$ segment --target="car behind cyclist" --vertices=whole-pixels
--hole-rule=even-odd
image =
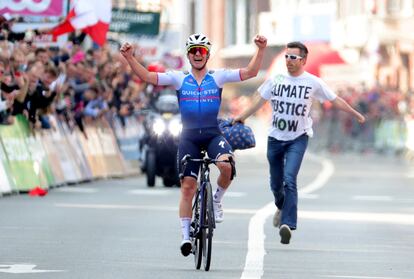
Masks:
[[[202,34],[194,34],[188,37],[186,44],[187,57],[191,65],[191,71],[172,71],[165,73],[158,73],[150,72],[134,58],[131,44],[127,43],[123,44],[120,50],[122,54],[126,59],[134,72],[144,81],[157,85],[173,85],[177,91],[183,127],[178,150],[178,162],[188,153],[192,158],[201,158],[200,151],[205,149],[210,157],[225,160],[232,156],[232,148],[222,135],[218,126],[217,116],[220,108],[222,89],[225,83],[241,81],[255,77],[259,71],[267,41],[265,37],[258,35],[254,38],[254,42],[258,48],[247,67],[233,70],[222,69],[216,70],[208,70],[206,65],[210,56],[211,44],[208,38]],[[183,174],[180,168],[181,188],[181,195],[179,207],[179,214],[183,238],[180,249],[183,255],[187,256],[191,253],[192,245],[189,236],[192,212],[192,200],[195,194],[197,186],[197,180],[200,164],[189,161]],[[224,193],[231,183],[232,171],[231,165],[227,163],[217,163],[220,174],[217,180],[218,187],[213,196],[214,202],[214,211],[216,222],[219,223],[223,221],[223,212],[221,204]]]

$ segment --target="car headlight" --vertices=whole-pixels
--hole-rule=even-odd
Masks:
[[[166,125],[164,121],[161,119],[159,118],[155,120],[153,124],[153,130],[155,134],[159,136],[163,134],[166,129]]]
[[[180,133],[182,129],[182,125],[180,120],[178,119],[175,119],[171,120],[168,126],[168,129],[170,133],[174,136],[178,136]]]

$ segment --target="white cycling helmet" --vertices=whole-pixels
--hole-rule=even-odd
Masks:
[[[186,44],[186,50],[188,51],[191,47],[196,46],[201,46],[206,47],[210,52],[211,44],[208,38],[204,34],[196,33],[198,34],[193,34],[188,37]]]

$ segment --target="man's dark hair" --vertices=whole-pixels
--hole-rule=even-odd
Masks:
[[[58,70],[55,67],[49,66],[47,68],[46,66],[45,73],[46,74],[50,74],[52,77],[57,78],[59,74]]]
[[[297,41],[292,42],[288,43],[286,47],[289,48],[296,48],[300,49],[300,56],[304,58],[306,58],[308,54],[308,50],[306,46],[302,43]]]
[[[47,53],[47,50],[45,48],[41,47],[40,47],[36,49],[35,52],[35,56],[36,56],[40,53]]]

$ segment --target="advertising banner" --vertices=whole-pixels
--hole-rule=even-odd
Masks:
[[[116,117],[113,121],[114,130],[118,143],[121,152],[125,160],[139,160],[140,152],[139,140],[140,140],[144,133],[143,125],[131,117],[127,117],[129,118],[125,118],[125,126],[122,126],[120,121]]]
[[[92,171],[93,177],[105,177],[107,176],[104,158],[103,153],[101,146],[99,142],[99,138],[95,127],[90,127],[86,126],[85,129],[88,138],[85,138],[79,131],[79,137],[89,165]]]
[[[73,162],[77,167],[80,177],[80,181],[89,180],[93,178],[91,170],[85,155],[85,152],[81,143],[81,140],[77,137],[84,137],[84,135],[80,133],[74,132],[76,131],[71,131],[65,123],[60,123],[62,129],[65,136],[67,147],[69,151],[73,158]]]
[[[55,184],[55,180],[49,163],[47,155],[44,149],[39,135],[33,136],[35,135],[29,135],[25,137],[27,146],[33,160],[39,169],[34,171],[38,172],[39,177],[40,181],[40,184],[49,187]]]
[[[55,181],[56,184],[59,185],[64,184],[65,180],[64,179],[64,175],[60,162],[60,157],[54,141],[53,140],[51,131],[45,131],[42,135],[42,142],[45,149],[51,166],[51,170],[53,174]]]
[[[99,141],[101,144],[104,157],[106,165],[107,175],[113,176],[116,175],[121,175],[125,172],[125,168],[123,159],[117,145],[115,137],[112,130],[109,126],[107,127],[101,127],[97,129],[97,133],[99,137]]]
[[[0,139],[0,195],[1,197],[1,193],[10,193],[12,190],[10,180],[8,173],[10,172],[8,166],[8,161],[5,153],[4,152],[3,146],[1,142],[1,137]]]
[[[54,131],[51,131],[52,137],[52,141],[56,150],[58,160],[63,174],[63,178],[65,182],[73,183],[81,180],[80,172],[75,163],[74,157],[68,145],[65,134],[63,129],[58,126],[56,118],[54,116],[50,116],[51,121],[53,121],[58,128]]]
[[[40,166],[39,162],[34,161],[27,147],[25,137],[29,134],[27,120],[22,116],[17,115],[15,119],[15,124],[11,125],[0,125],[0,133],[1,135],[5,153],[9,161],[9,163],[11,178],[15,185],[16,190],[21,191],[26,191],[38,186],[46,186],[41,184],[39,178]]]
[[[66,15],[67,5],[67,0],[0,0],[0,14],[8,13],[12,14],[34,16],[53,16],[58,17]]]
[[[154,12],[142,12],[134,10],[124,9],[118,9],[114,8],[112,11],[112,18],[110,26],[110,31],[117,33],[125,33],[134,36],[156,36],[159,34],[160,20],[160,13]]]

